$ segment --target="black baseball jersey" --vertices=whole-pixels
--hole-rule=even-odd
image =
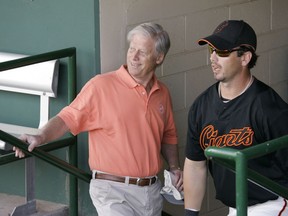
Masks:
[[[190,109],[188,119],[188,126],[186,152],[186,157],[191,160],[199,161],[208,159],[204,156],[204,151],[208,146],[227,147],[238,149],[242,149],[268,141],[288,134],[288,106],[272,88],[255,78],[251,86],[241,95],[225,104],[219,97],[218,92],[218,87],[219,83],[215,83],[197,98]],[[259,158],[248,161],[248,167],[283,185],[288,187],[288,162],[287,157],[288,153],[288,149],[284,149]],[[235,173],[212,161],[209,161],[209,168],[210,172],[213,177],[216,190],[216,198],[221,200],[225,205],[236,208]],[[258,186],[249,182],[248,185],[248,205],[252,205],[265,202],[268,200],[273,200],[279,197]]]

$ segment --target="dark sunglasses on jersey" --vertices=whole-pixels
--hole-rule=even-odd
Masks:
[[[229,50],[219,50],[209,45],[208,44],[208,49],[210,54],[211,54],[215,51],[216,54],[220,57],[228,57],[232,52],[242,50],[242,48],[240,48]]]

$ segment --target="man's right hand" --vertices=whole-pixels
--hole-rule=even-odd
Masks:
[[[20,136],[19,139],[23,141],[29,145],[28,147],[28,151],[30,152],[36,147],[41,144],[41,137],[38,135],[30,135],[24,134]],[[20,149],[14,146],[13,149],[13,150],[15,153],[15,157],[21,158],[25,157],[25,156],[24,152]]]
[[[30,135],[24,134],[19,137],[19,139],[23,141],[29,145],[28,150],[30,153],[33,149],[41,144],[47,143],[54,140],[59,138],[69,131],[69,128],[61,118],[57,116],[56,116],[52,118],[38,131],[40,132],[36,135]],[[25,156],[24,152],[20,149],[16,147],[12,147],[15,152],[15,157],[23,158]]]

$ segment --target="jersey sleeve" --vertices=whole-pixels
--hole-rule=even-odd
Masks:
[[[92,79],[86,83],[77,96],[72,102],[69,106],[64,107],[58,114],[58,115],[66,124],[69,128],[72,134],[76,135],[84,131],[88,131],[89,130],[92,123],[93,118],[91,118],[91,110],[92,106],[90,104],[96,105],[98,103],[94,103],[95,98],[96,91],[94,87]]]
[[[187,134],[186,153],[186,157],[191,160],[198,161],[206,160],[206,155],[205,157],[204,151],[201,147],[199,143],[200,131],[199,126],[196,120],[199,114],[196,107],[198,107],[194,104],[193,104],[189,111],[188,118],[188,129]]]

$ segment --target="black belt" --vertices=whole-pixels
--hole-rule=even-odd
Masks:
[[[157,177],[153,176],[155,177],[147,178],[134,178],[128,177],[129,179],[128,184],[133,184],[139,186],[148,186],[153,184],[157,181]],[[93,179],[100,179],[112,181],[123,183],[127,182],[125,181],[127,177],[125,178],[126,177],[117,176],[109,174],[103,173],[98,173],[96,172],[93,177],[95,178]]]

